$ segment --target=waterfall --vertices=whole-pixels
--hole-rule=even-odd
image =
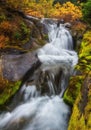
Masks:
[[[77,54],[74,50],[73,52],[73,44],[72,37],[70,33],[66,27],[65,28],[65,24],[60,24],[58,27],[56,22],[54,22],[51,24],[49,23],[48,25],[48,21],[49,20],[45,19],[41,21],[46,25],[48,29],[49,43],[48,43],[40,49],[38,51],[38,57],[42,63],[41,67],[42,71],[49,71],[50,74],[54,74],[54,78],[60,71],[61,69],[62,71],[62,73],[60,79],[61,77],[59,84],[60,89],[61,89],[60,96],[61,98],[68,84],[68,82],[69,78],[73,71],[75,65],[77,64],[78,60]]]
[[[58,26],[56,21],[54,19],[54,21],[47,19],[42,19],[41,21],[47,29],[48,30],[49,42],[41,48],[37,50],[36,51],[37,55],[39,59],[42,64],[41,65],[38,69],[34,74],[32,74],[37,76],[37,83],[33,82],[32,84],[28,83],[26,83],[22,86],[20,90],[15,96],[10,105],[11,110],[10,111],[6,111],[1,114],[0,115],[0,130],[67,130],[68,123],[70,114],[70,107],[64,103],[62,97],[68,85],[69,78],[70,76],[73,72],[74,67],[77,63],[78,59],[76,52],[73,49],[73,43],[71,35],[69,31],[65,26],[65,24],[61,24]]]

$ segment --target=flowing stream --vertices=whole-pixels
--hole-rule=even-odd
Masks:
[[[42,64],[41,65],[34,73],[35,74],[32,75],[37,77],[37,83],[33,82],[32,84],[25,83],[21,88],[19,92],[17,93],[10,106],[12,108],[10,111],[6,111],[1,114],[0,115],[0,130],[67,130],[70,113],[71,112],[70,107],[66,104],[64,102],[62,98],[63,95],[68,85],[69,78],[72,73],[73,73],[74,67],[77,63],[78,59],[77,55],[75,51],[73,51],[73,43],[71,35],[67,28],[66,29],[65,24],[60,24],[58,27],[57,22],[46,19],[42,19],[41,21],[47,29],[48,30],[49,42],[41,48],[37,50],[36,51],[38,57]]]

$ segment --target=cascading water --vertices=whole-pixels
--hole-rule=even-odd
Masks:
[[[57,24],[55,22],[51,24],[46,23],[48,22],[48,21],[44,19],[44,21],[42,21],[46,26],[47,24],[49,39],[49,44],[48,42],[45,46],[38,50],[38,57],[42,63],[41,69],[43,70],[41,71],[47,71],[45,70],[49,71],[50,75],[52,73],[54,76],[54,78],[56,74],[57,75],[60,71],[61,70],[62,72],[60,78],[61,78],[59,82],[59,83],[58,87],[59,86],[61,90],[60,96],[61,98],[68,84],[69,77],[73,70],[75,64],[76,66],[78,59],[76,52],[73,51],[73,45],[72,38],[68,30],[67,29],[66,27],[65,29],[65,24],[60,24],[58,27]],[[53,82],[52,83],[53,85]]]
[[[53,21],[48,23],[48,19],[43,19],[42,22],[47,28],[48,29],[49,41],[46,45],[41,48],[37,50],[37,55],[42,64],[37,72],[38,74],[40,69],[41,72],[38,78],[38,83],[36,84],[32,83],[32,85],[28,85],[24,84],[13,100],[13,105],[15,102],[15,108],[12,108],[12,110],[7,112],[8,111],[4,112],[0,115],[0,130],[67,130],[68,123],[70,112],[70,107],[66,105],[63,101],[62,96],[68,84],[69,77],[72,73],[74,67],[77,63],[77,59],[78,60],[76,52],[73,51],[73,47],[72,38],[69,32],[65,27],[65,24],[60,24],[60,26],[57,26],[57,23]],[[49,92],[42,94],[41,90],[44,86],[46,90],[46,88],[49,87]],[[37,89],[38,85],[40,89]],[[45,82],[44,84],[41,82]],[[36,72],[35,75],[37,75]]]

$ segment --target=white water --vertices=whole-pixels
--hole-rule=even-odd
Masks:
[[[46,26],[46,24],[47,23],[47,24],[49,40],[49,43],[48,43],[40,49],[38,51],[38,57],[42,63],[41,67],[42,71],[44,71],[48,70],[54,74],[54,75],[58,74],[61,69],[62,71],[62,73],[60,86],[61,88],[60,96],[61,98],[68,84],[68,80],[70,75],[72,74],[74,67],[77,63],[78,61],[78,57],[76,52],[74,51],[73,50],[73,44],[72,37],[70,33],[65,26],[65,24],[60,24],[60,25],[58,28],[56,22],[51,23],[53,24],[48,24],[47,21],[48,23],[48,21],[44,19],[44,21],[42,21]]]
[[[43,73],[44,73],[49,70],[49,76],[47,76],[47,78],[50,94],[52,96],[41,96],[41,92],[37,89],[35,84],[28,86],[24,85],[21,89],[17,96],[17,100],[19,100],[19,102],[15,108],[10,112],[9,111],[5,112],[3,112],[0,116],[0,130],[67,130],[68,121],[70,113],[70,107],[66,105],[63,101],[62,96],[68,84],[68,80],[71,73],[72,74],[73,69],[75,64],[77,64],[77,60],[78,60],[76,52],[73,51],[73,47],[72,38],[69,32],[64,26],[65,25],[60,25],[58,28],[56,22],[46,24],[47,20],[42,20],[42,22],[46,25],[48,29],[49,41],[45,46],[38,50],[37,51],[38,57],[42,64],[40,68]],[[58,96],[55,90],[55,87],[57,90],[57,87],[54,82],[55,75],[59,73],[60,70],[62,70],[62,75],[60,78],[59,86],[61,89],[60,93]],[[21,100],[18,99],[21,98]],[[14,99],[13,102],[15,101]]]

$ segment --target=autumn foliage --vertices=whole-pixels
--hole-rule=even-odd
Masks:
[[[64,19],[65,22],[69,22],[74,23],[75,21],[79,21],[82,17],[81,7],[73,4],[74,3],[69,2],[63,3],[65,4],[60,4],[58,3],[53,6],[53,0],[37,0],[39,1],[33,0],[18,0],[20,1],[14,0],[7,0],[6,3],[7,6],[16,10],[22,10],[26,14],[37,17],[41,18],[46,17],[51,18]],[[8,11],[8,14],[6,10],[4,14],[4,10],[1,9],[0,12],[2,12],[0,18],[0,48],[3,47],[9,43],[9,45],[16,45],[16,41],[21,47],[21,43],[25,43],[25,38],[28,41],[26,37],[29,36],[30,31],[26,25],[25,23],[24,25],[23,19],[16,15],[12,14],[12,17],[11,15]],[[76,24],[77,25],[73,27],[76,29],[77,28],[78,30],[82,28],[83,29],[85,28],[84,25],[80,24],[80,22]],[[7,16],[9,15],[10,17]]]
[[[55,17],[65,19],[63,20],[68,21],[72,22],[81,18],[82,16],[81,10],[80,7],[75,5],[70,2],[67,2],[62,5],[58,4],[55,5],[55,10],[52,17]]]
[[[8,41],[9,43],[9,38],[4,36],[5,35],[0,35],[0,48],[3,48],[6,44],[7,46]]]
[[[71,21],[71,22],[75,20],[80,19],[82,16],[81,8],[78,6],[77,6],[70,2],[69,1],[63,4],[58,3],[53,6],[53,0],[38,0],[38,2],[35,1],[37,0],[18,0],[20,1],[15,0],[11,1],[13,0],[7,0],[7,2],[9,5],[10,6],[11,4],[11,7],[20,9],[20,8],[28,14],[32,16],[38,17],[42,18],[40,17],[48,17],[61,18],[67,21]]]
[[[29,14],[30,15],[38,17],[50,17],[52,13],[53,7],[52,5],[53,1],[54,0],[48,0],[50,1],[44,0],[38,0],[40,1],[36,3],[35,1],[31,0],[30,0],[28,4],[28,8],[24,10],[26,11],[25,12]]]
[[[13,19],[9,20],[3,20],[0,24],[0,48],[3,48],[7,46],[20,46],[25,43],[29,40],[30,33],[30,29],[28,27],[24,22],[22,18],[21,20],[21,18],[16,16],[16,20],[15,17]]]
[[[40,0],[38,3],[34,2],[29,2],[31,3],[27,9],[26,12],[27,13],[30,15],[40,17],[49,17],[53,18],[54,16],[54,18],[63,19],[66,21],[70,21],[70,22],[80,19],[82,16],[81,8],[78,6],[77,6],[70,2],[67,2],[61,5],[62,4],[57,3],[57,4],[53,6],[52,4],[52,0],[49,0],[48,2],[45,0]]]

